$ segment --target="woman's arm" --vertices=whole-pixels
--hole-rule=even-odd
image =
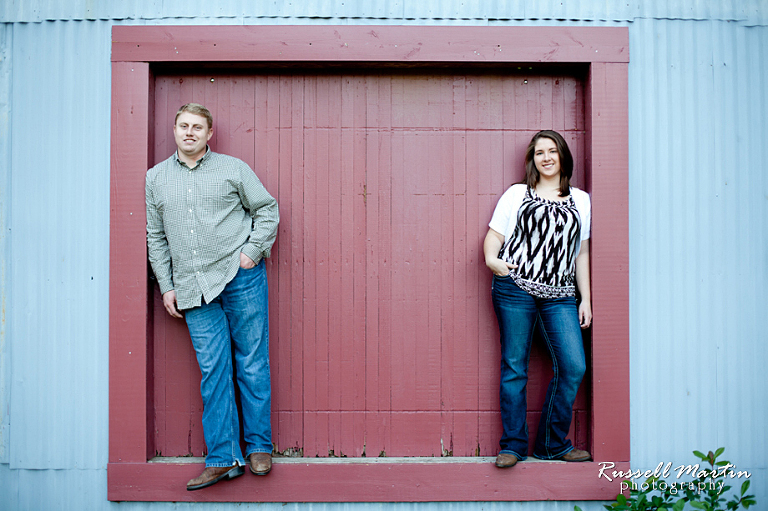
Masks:
[[[501,276],[505,276],[509,274],[509,270],[517,268],[517,265],[505,262],[497,257],[504,243],[504,236],[493,229],[489,229],[484,241],[483,248],[486,264],[491,271],[496,275]]]
[[[590,326],[592,320],[591,297],[590,275],[589,262],[589,239],[581,241],[580,252],[576,260],[576,282],[581,298],[581,302],[578,309],[578,315],[581,328],[586,328]]]

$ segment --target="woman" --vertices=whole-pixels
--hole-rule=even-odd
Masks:
[[[526,421],[526,384],[531,341],[537,320],[553,362],[554,375],[548,387],[534,449],[534,457],[547,460],[584,461],[591,459],[588,452],[576,449],[566,437],[570,427],[574,400],[586,369],[581,330],[588,327],[592,321],[589,267],[590,200],[586,192],[570,186],[574,161],[566,142],[558,132],[546,130],[535,134],[527,149],[525,158],[526,178],[524,183],[513,185],[501,197],[494,212],[484,244],[485,263],[493,273],[492,297],[500,331],[502,355],[501,367],[500,400],[503,430],[496,466],[502,468],[510,467],[526,457],[528,446],[528,431]],[[581,300],[577,308],[576,293],[577,287]]]

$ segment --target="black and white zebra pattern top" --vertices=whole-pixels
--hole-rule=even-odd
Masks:
[[[522,204],[517,212],[517,220],[514,233],[500,251],[499,258],[519,267],[510,271],[510,276],[520,288],[534,296],[542,298],[558,298],[576,295],[575,278],[575,261],[580,240],[581,220],[572,195],[561,201],[553,201],[544,199],[535,194],[531,189],[527,189]]]

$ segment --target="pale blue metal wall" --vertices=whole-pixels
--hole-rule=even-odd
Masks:
[[[768,282],[768,150],[768,3],[760,0],[745,2],[612,2],[409,0],[267,2],[194,0],[183,4],[135,0],[115,3],[13,0],[0,3],[0,104],[0,304],[0,509],[301,509],[344,510],[395,509],[573,509],[572,503],[248,505],[111,504],[106,501],[109,230],[110,38],[113,24],[311,24],[620,25],[629,26],[630,240],[630,291],[631,449],[634,468],[653,468],[660,462],[691,463],[691,450],[725,446],[728,459],[750,472],[761,509],[768,509],[767,381],[768,341],[763,325],[768,312],[763,290]],[[594,502],[583,509],[602,508]]]

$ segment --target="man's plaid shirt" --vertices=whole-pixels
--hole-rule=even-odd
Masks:
[[[179,160],[177,153],[149,170],[146,177],[147,240],[149,259],[162,293],[175,289],[178,309],[187,309],[201,305],[201,296],[208,302],[216,298],[238,272],[241,251],[257,263],[264,257],[268,257],[276,237],[279,216],[277,202],[266,190],[249,166],[237,158],[213,152],[209,149],[192,170]]]

